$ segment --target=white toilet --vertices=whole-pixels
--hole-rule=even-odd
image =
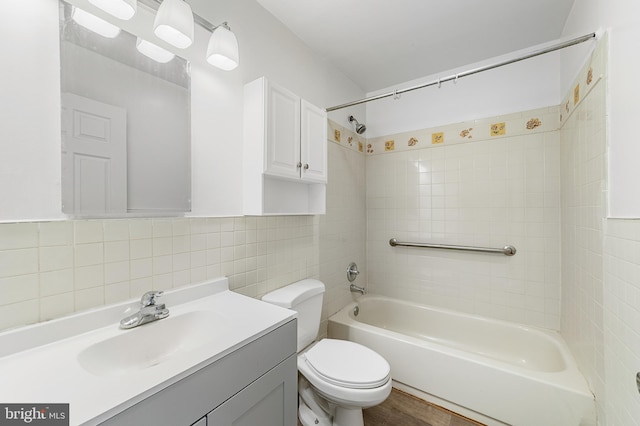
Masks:
[[[323,339],[314,344],[318,332],[321,315],[324,284],[316,279],[305,279],[274,291],[265,295],[262,300],[297,312],[298,330],[297,342],[299,381],[299,419],[304,426],[363,426],[362,409],[379,404],[389,396],[391,389],[390,366],[384,358],[369,348],[353,342],[333,339]]]

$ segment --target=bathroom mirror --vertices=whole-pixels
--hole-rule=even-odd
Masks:
[[[60,0],[60,36],[62,123],[62,212],[78,217],[177,216],[190,210],[190,81],[189,64],[185,59],[175,56],[164,64],[150,58],[137,51],[140,38],[121,29],[115,36],[105,37],[78,24],[72,16],[75,7]]]

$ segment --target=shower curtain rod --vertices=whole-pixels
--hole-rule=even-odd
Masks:
[[[331,107],[325,109],[328,112],[388,97],[400,95],[404,93],[436,85],[440,86],[442,83],[454,80],[507,65],[538,56],[588,41],[597,38],[597,34],[594,32],[589,34],[559,43],[524,55],[520,57],[477,68],[462,72],[430,82],[394,91]]]

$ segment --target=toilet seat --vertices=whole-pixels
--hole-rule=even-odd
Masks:
[[[373,389],[384,385],[389,381],[390,367],[387,361],[376,352],[362,345],[350,341],[331,339],[323,339],[304,353],[304,360],[308,367],[321,379],[333,385],[351,389]]]

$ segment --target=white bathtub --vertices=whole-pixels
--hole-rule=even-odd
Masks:
[[[385,357],[391,366],[391,375],[398,387],[484,423],[494,425],[568,426],[595,425],[595,413],[593,396],[562,338],[554,332],[379,296],[365,295],[328,319],[328,337],[354,341],[370,347]],[[353,313],[356,307],[360,310],[357,316]]]

